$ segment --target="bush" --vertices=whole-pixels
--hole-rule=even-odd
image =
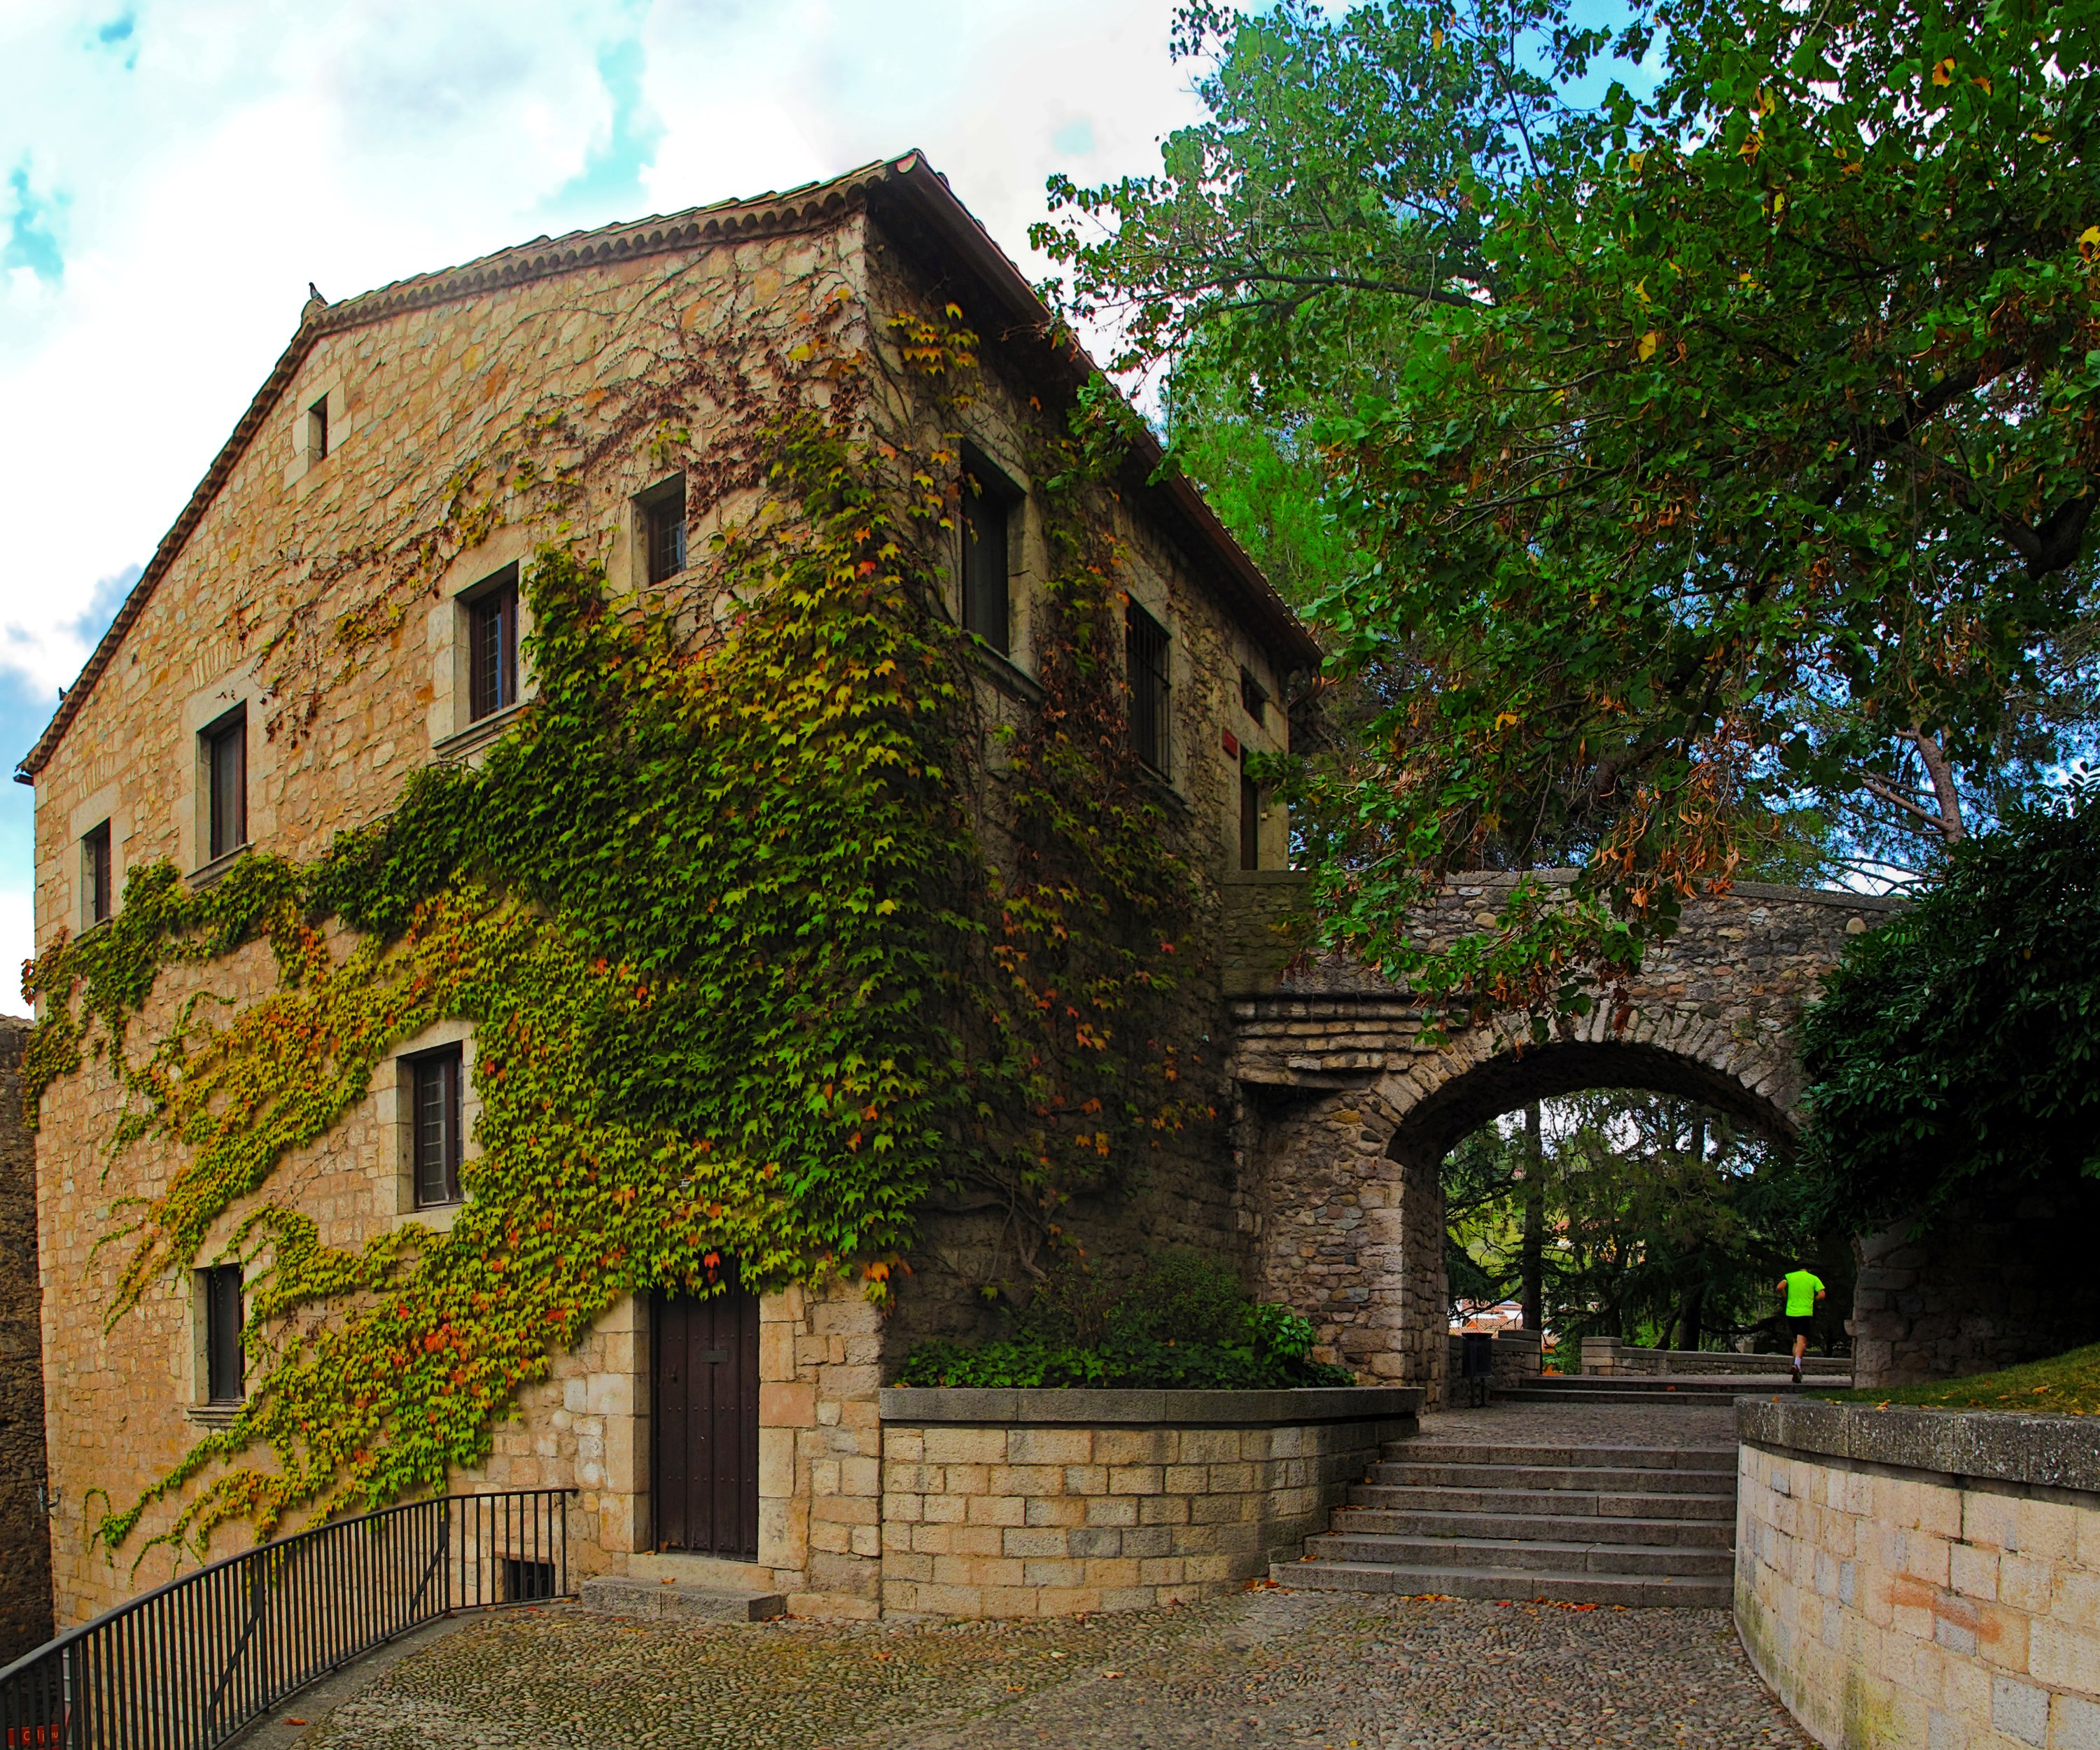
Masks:
[[[1353,1385],[1350,1369],[1310,1359],[1317,1335],[1309,1320],[1282,1306],[1252,1303],[1230,1271],[1194,1253],[1167,1253],[1151,1263],[1116,1298],[1094,1278],[1069,1271],[1052,1280],[1015,1318],[1012,1337],[974,1348],[940,1339],[922,1345],[907,1358],[895,1383],[920,1386],[1264,1389]]]
[[[2014,810],[2002,827],[1956,848],[1943,873],[1905,915],[1852,944],[1801,1029],[1813,1117],[1802,1162],[1811,1214],[1860,1231],[1905,1214],[1926,1219],[1971,1187],[2003,1198],[2023,1184],[2100,1175],[2100,794],[2080,782],[2060,806]]]

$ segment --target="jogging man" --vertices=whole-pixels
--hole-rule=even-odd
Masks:
[[[1815,1304],[1826,1296],[1825,1284],[1804,1266],[1788,1273],[1777,1285],[1785,1295],[1785,1316],[1787,1327],[1793,1337],[1792,1382],[1800,1384],[1802,1375],[1802,1360],[1811,1326]]]

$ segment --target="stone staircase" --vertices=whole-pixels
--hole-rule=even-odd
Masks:
[[[1694,1374],[1533,1375],[1495,1382],[1493,1395],[1497,1401],[1512,1403],[1580,1403],[1602,1406],[1665,1405],[1710,1408],[1726,1404],[1739,1395],[1784,1394],[1795,1390],[1785,1372],[1738,1375]],[[1823,1360],[1821,1366],[1807,1369],[1804,1387],[1840,1389],[1851,1386],[1848,1362]]]
[[[1308,1538],[1304,1560],[1272,1564],[1272,1579],[1290,1588],[1636,1606],[1727,1607],[1732,1602],[1737,1457],[1735,1444],[1574,1445],[1461,1443],[1431,1435],[1389,1444],[1367,1483],[1355,1486],[1327,1532]]]

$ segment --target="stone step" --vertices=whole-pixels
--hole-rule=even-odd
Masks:
[[[579,1588],[584,1609],[610,1616],[642,1618],[755,1622],[770,1620],[787,1615],[787,1598],[779,1594],[699,1585],[690,1581],[607,1576],[585,1579]]]
[[[1482,1541],[1539,1541],[1570,1544],[1591,1541],[1679,1549],[1732,1549],[1734,1521],[1696,1520],[1681,1518],[1607,1518],[1555,1513],[1529,1514],[1493,1505],[1481,1511],[1449,1511],[1346,1507],[1334,1515],[1332,1534],[1352,1537],[1374,1535]]]
[[[1613,1543],[1604,1541],[1558,1541],[1495,1537],[1436,1537],[1408,1535],[1357,1534],[1344,1530],[1313,1535],[1306,1541],[1306,1554],[1316,1561],[1466,1568],[1525,1569],[1570,1574],[1590,1573],[1710,1577],[1733,1575],[1732,1550]]]
[[[1607,1446],[1543,1446],[1512,1443],[1472,1444],[1419,1437],[1387,1444],[1382,1456],[1382,1463],[1511,1466],[1530,1469],[1649,1470],[1734,1474],[1739,1461],[1735,1445]]]
[[[1617,1375],[1533,1376],[1494,1386],[1494,1396],[1505,1401],[1529,1401],[1541,1397],[1643,1401],[1659,1396],[1721,1399],[1793,1389],[1788,1375]],[[1849,1387],[1851,1377],[1848,1374],[1810,1375],[1810,1382],[1820,1390]]]
[[[1736,1470],[1671,1470],[1507,1465],[1506,1464],[1379,1462],[1370,1467],[1374,1483],[1383,1486],[1493,1489],[1507,1488],[1520,1492],[1665,1494],[1702,1499],[1734,1498]]]
[[[1607,1404],[1611,1407],[1661,1406],[1703,1408],[1726,1406],[1743,1392],[1739,1389],[1723,1393],[1643,1386],[1615,1391],[1608,1398],[1577,1388],[1525,1388],[1496,1391],[1493,1400],[1504,1404],[1580,1404],[1597,1408]]]
[[[1732,1603],[1732,1580],[1594,1572],[1558,1573],[1526,1569],[1461,1568],[1427,1564],[1300,1562],[1273,1563],[1270,1573],[1273,1582],[1290,1589],[1566,1603],[1617,1604],[1631,1607],[1727,1608]]]
[[[1391,1511],[1465,1512],[1496,1511],[1515,1514],[1594,1518],[1599,1519],[1664,1519],[1733,1523],[1736,1504],[1733,1491],[1700,1493],[1644,1493],[1595,1492],[1585,1489],[1549,1488],[1519,1488],[1427,1486],[1410,1483],[1396,1486],[1361,1484],[1351,1488],[1348,1504],[1353,1508]]]

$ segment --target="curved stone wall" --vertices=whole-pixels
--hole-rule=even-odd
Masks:
[[[2100,1426],[2080,1419],[1894,1409],[1793,1399],[1741,1400],[1735,1616],[1742,1641],[1757,1668],[1805,1729],[1834,1750],[2085,1750],[2100,1744]]]

